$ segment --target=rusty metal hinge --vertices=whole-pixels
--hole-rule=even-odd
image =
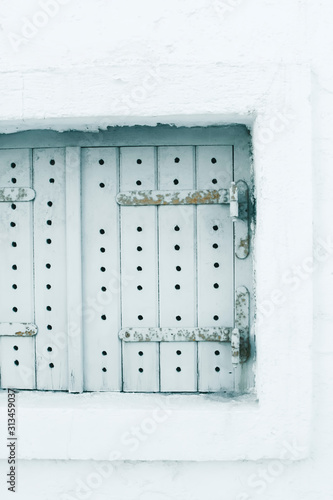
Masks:
[[[244,181],[241,180],[236,183],[231,183],[235,185],[235,190],[237,198],[237,215],[235,208],[234,213],[235,215],[231,214],[234,222],[235,236],[235,254],[238,259],[245,259],[249,255],[250,247],[250,229],[249,202],[250,204],[249,195],[249,189],[247,185]]]
[[[230,204],[230,194],[228,189],[212,190],[206,190],[183,190],[173,191],[145,190],[122,192],[117,195],[116,199],[118,204],[124,206],[158,206],[171,205],[175,206],[180,205],[222,204]]]
[[[250,319],[249,312],[249,293],[246,287],[240,287],[236,289],[235,298],[235,315],[234,328],[221,326],[221,327],[167,328],[152,327],[140,328],[124,328],[119,331],[119,337],[122,341],[129,342],[231,342],[232,360],[233,364],[243,363],[248,359],[250,350],[249,335],[249,323]]]
[[[0,336],[4,336],[25,337],[31,337],[37,335],[38,329],[36,325],[31,323],[0,323]]]
[[[35,191],[31,188],[20,187],[16,188],[0,188],[0,202],[26,202],[34,200],[36,195]]]

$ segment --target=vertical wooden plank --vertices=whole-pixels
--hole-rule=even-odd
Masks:
[[[210,204],[205,206],[198,206],[197,214],[198,256],[198,326],[233,326],[233,225],[229,214],[230,210],[228,205],[215,206]],[[199,375],[199,392],[233,391],[233,369],[231,359],[231,347],[229,343],[200,342],[198,349]],[[232,177],[232,148],[221,146],[199,146],[197,150],[197,189],[216,189],[229,187]]]
[[[118,336],[121,324],[120,319],[120,267],[119,228],[119,208],[115,199],[118,192],[118,153],[117,148],[84,148],[82,152],[82,225],[83,238],[82,242],[83,254],[83,316],[84,338],[84,386],[86,391],[118,391],[122,390],[121,371],[121,343]]]
[[[37,371],[37,388],[41,390],[68,390],[68,358],[67,289],[66,266],[66,200],[65,177],[65,150],[61,148],[34,149],[33,157],[34,179],[34,187],[37,193],[34,205],[34,236],[35,258],[35,304],[36,322],[39,330],[36,339]]]
[[[33,291],[33,272],[32,207],[34,202],[20,202],[12,203],[2,202],[0,206],[0,232],[1,244],[0,267],[0,322],[34,322]],[[35,338],[24,338],[2,337],[0,341],[1,388],[35,389]],[[20,150],[0,150],[0,187],[32,187],[31,151],[27,149]]]
[[[133,327],[158,326],[157,253],[157,234],[156,207],[121,207],[121,272],[122,294],[122,327]],[[155,392],[159,390],[159,343],[123,343],[123,390],[137,392]],[[120,190],[156,189],[155,149],[149,147],[123,147],[120,154]]]
[[[195,250],[195,206],[162,206],[158,208],[159,214],[159,266],[160,300],[160,327],[191,327],[196,326],[196,273]],[[197,342],[180,342],[162,342],[160,346],[160,362],[161,392],[192,392],[197,390]],[[158,156],[159,189],[164,190],[191,189],[195,188],[194,163],[194,147],[159,147]]]
[[[68,385],[69,392],[75,392],[79,393],[83,391],[83,344],[82,321],[82,266],[81,241],[81,148],[77,147],[68,147],[66,150],[66,211],[67,275],[67,322],[68,344],[68,372],[69,376]]]

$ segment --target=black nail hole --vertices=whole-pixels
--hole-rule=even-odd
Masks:
[[[46,287],[47,289],[51,289],[51,285],[49,284],[47,284]]]
[[[12,242],[12,247],[17,247],[17,243],[16,242]]]
[[[17,289],[17,284],[13,284],[12,287],[13,289]]]
[[[217,249],[218,248],[218,244],[215,243],[212,245],[214,249]]]
[[[14,185],[17,181],[16,178],[12,178],[11,181]]]
[[[51,268],[51,264],[47,263],[46,266],[47,269],[50,269]]]
[[[16,223],[12,222],[10,224],[11,227],[15,227],[16,225]]]
[[[137,159],[137,164],[142,164],[142,160],[141,159]]]
[[[105,230],[104,229],[100,229],[100,234],[103,234],[101,235],[105,234]]]
[[[13,270],[17,270],[17,265],[13,265],[12,268]]]
[[[53,159],[50,160],[50,165],[55,165],[55,160]]]
[[[16,209],[16,205],[15,204],[11,204],[11,207],[14,211]]]
[[[47,204],[50,208],[53,204],[53,202],[52,201],[48,201]]]
[[[142,251],[142,247],[140,246],[138,246],[137,249],[137,251]]]
[[[46,239],[47,244],[51,244],[52,242],[52,240],[48,238],[47,241]]]
[[[180,184],[179,183],[179,180],[178,179],[174,179],[173,183],[176,185]]]
[[[179,231],[180,229],[180,228],[177,224],[174,228],[175,231]]]
[[[106,315],[102,315],[101,318],[102,320],[106,320]]]
[[[139,179],[138,181],[137,179],[136,184],[140,186],[142,183]]]
[[[177,157],[174,159],[175,163],[179,163],[180,161],[181,160]]]
[[[142,227],[140,226],[138,226],[137,229],[138,232],[142,232]]]
[[[176,266],[176,270],[179,271],[181,271],[181,267],[180,266]]]
[[[15,163],[11,163],[11,168],[15,168],[16,166],[16,164]]]
[[[102,351],[102,355],[105,356],[107,355],[107,352],[106,351]]]
[[[52,363],[50,363],[49,366],[51,369],[54,368],[54,364]]]
[[[180,246],[179,245],[175,245],[174,249],[177,251],[180,250]]]
[[[179,290],[180,289],[180,285],[178,284],[176,284],[175,287],[175,289]]]
[[[215,184],[217,184],[217,179],[213,178],[215,179],[212,179],[212,183]]]
[[[104,267],[102,267],[100,268],[101,272],[105,272],[106,270],[106,268]]]
[[[100,159],[99,162],[100,165],[103,165],[104,164],[104,160],[102,159]]]
[[[143,320],[143,316],[141,315],[139,315],[138,318],[140,321]]]
[[[106,366],[105,368],[104,366],[102,369],[103,372],[106,372],[107,370]]]
[[[181,351],[179,350],[177,350],[176,353],[177,355],[181,355]]]
[[[143,373],[144,369],[143,371],[143,368],[139,368],[138,372],[139,371],[141,373]]]
[[[101,247],[100,250],[101,253],[105,253],[105,248],[103,247]]]
[[[216,350],[215,353],[216,356],[220,355],[220,351],[218,350]]]
[[[12,308],[13,312],[17,312],[18,310],[18,308],[16,307],[14,307]]]
[[[216,158],[212,158],[211,161],[211,163],[215,164],[217,162]]]
[[[144,352],[143,354],[143,351],[139,351],[138,354],[139,356],[143,356]]]
[[[138,285],[137,288],[140,292],[143,288],[141,285]]]
[[[49,346],[47,349],[48,352],[52,352],[53,348],[52,350],[52,347]]]
[[[179,321],[181,321],[181,316],[176,316],[176,320]]]
[[[176,369],[177,372],[180,372],[181,370],[180,366],[179,368],[178,366]]]
[[[51,306],[48,306],[46,307],[47,311],[51,311],[52,310]]]
[[[52,325],[47,325],[47,329],[50,330],[52,330]]]
[[[100,183],[99,185],[102,189],[103,187],[104,189],[105,185],[104,183]]]
[[[49,181],[50,183],[54,183],[55,182],[54,178],[50,178]]]
[[[213,228],[214,231],[217,231],[218,230],[218,226],[216,225],[214,225]]]
[[[14,363],[17,367],[19,365],[19,361],[17,360],[15,360]]]
[[[142,267],[140,266],[138,266],[137,269],[137,271],[142,271]]]
[[[220,368],[219,367],[215,367],[215,371],[218,372],[220,372]]]
[[[214,315],[213,319],[216,321],[220,318],[219,317],[218,315]]]
[[[107,290],[105,286],[102,286],[101,289],[103,292],[107,292],[105,291]]]
[[[215,268],[218,268],[219,267],[219,263],[215,262],[214,265]]]
[[[52,220],[47,220],[46,223],[47,221],[47,225],[52,225]]]
[[[215,289],[218,289],[219,288],[219,284],[218,283],[214,283],[214,285],[213,285]]]
[[[13,349],[17,351],[19,349],[17,345],[15,345],[14,344]]]

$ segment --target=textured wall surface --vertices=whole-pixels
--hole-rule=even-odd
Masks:
[[[310,458],[293,462],[302,453],[299,443],[289,442],[280,460],[190,463],[186,462],[121,462],[22,460],[19,464],[18,491],[15,498],[19,500],[111,499],[118,500],[252,500],[264,498],[268,500],[330,500],[333,496],[332,461],[333,435],[332,431],[333,351],[332,329],[333,325],[333,234],[330,215],[333,211],[333,198],[331,190],[333,151],[333,73],[331,61],[333,4],[330,0],[189,0],[178,1],[126,0],[122,2],[102,0],[2,0],[0,15],[0,133],[36,128],[95,130],[113,124],[153,124],[159,121],[167,123],[206,124],[219,122],[216,111],[224,100],[224,114],[219,121],[241,121],[250,123],[253,103],[247,103],[247,88],[262,87],[263,80],[269,89],[283,82],[285,68],[309,65],[311,69],[311,88],[313,172],[313,219],[314,241],[326,240],[331,257],[317,264],[313,271],[300,270],[300,286],[312,286],[314,294],[314,325],[312,349],[313,369],[313,405]],[[239,96],[237,110],[222,90],[230,87],[236,74]],[[0,490],[2,499],[11,498],[12,493],[6,492],[5,477],[8,463],[0,461]],[[292,127],[292,119],[285,116],[283,102],[270,104],[287,121],[286,127]],[[96,440],[103,440],[96,421]],[[258,92],[258,109],[263,96]]]

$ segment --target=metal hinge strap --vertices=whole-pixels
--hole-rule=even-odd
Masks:
[[[0,323],[0,336],[4,336],[25,337],[31,337],[37,335],[38,329],[36,325],[31,323]]]
[[[36,195],[35,191],[31,188],[20,187],[16,188],[0,188],[0,202],[26,202],[34,200]]]
[[[230,204],[230,194],[228,189],[221,189],[219,190],[188,190],[170,191],[146,190],[122,192],[118,194],[116,199],[118,204],[124,206],[145,206],[182,205],[220,204]]]
[[[250,315],[249,310],[249,293],[246,287],[242,287],[237,288],[235,295],[235,315],[234,328],[230,327],[219,327],[169,328],[148,327],[144,328],[124,328],[119,331],[119,339],[126,342],[227,342],[231,342],[232,360],[232,364],[244,363],[248,358],[250,353],[249,330]]]

